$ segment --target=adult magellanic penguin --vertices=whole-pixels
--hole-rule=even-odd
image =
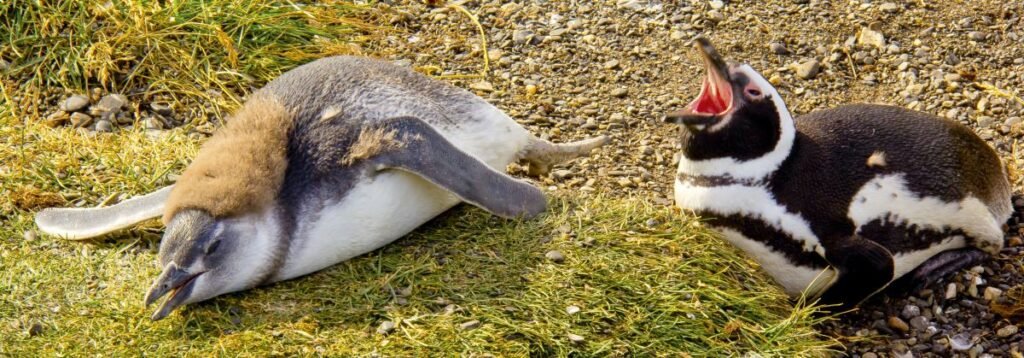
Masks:
[[[666,121],[680,124],[682,154],[675,183],[677,206],[697,212],[733,244],[748,253],[791,295],[805,294],[850,308],[900,278],[923,285],[945,274],[973,264],[999,251],[1003,245],[1002,226],[1011,215],[1010,188],[1005,170],[994,150],[967,128],[956,122],[892,106],[858,104],[817,111],[794,119],[777,90],[749,65],[725,62],[705,38],[697,38],[694,45],[705,61],[707,75],[698,98],[682,110],[666,115]]]
[[[538,188],[504,174],[505,166],[517,160],[527,161],[533,173],[543,173],[553,164],[585,155],[606,142],[604,137],[558,145],[534,137],[503,112],[473,94],[384,61],[358,57],[330,57],[302,65],[280,76],[252,95],[223,128],[212,135],[174,186],[103,209],[48,209],[37,214],[36,223],[43,232],[73,238],[93,237],[161,215],[166,226],[158,256],[164,272],[155,280],[145,299],[147,305],[170,293],[152,318],[160,319],[182,305],[272,282],[301,276],[382,247],[463,200],[504,218],[532,217],[545,210],[546,198]]]

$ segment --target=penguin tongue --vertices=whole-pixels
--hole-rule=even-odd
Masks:
[[[694,113],[716,115],[727,111],[732,101],[732,95],[730,86],[727,82],[711,79],[712,75],[709,75],[709,78],[705,78],[700,95],[689,106]]]

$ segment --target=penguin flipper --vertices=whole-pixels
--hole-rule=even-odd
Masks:
[[[35,214],[35,225],[44,233],[72,240],[81,240],[96,237],[132,226],[138,223],[161,216],[166,202],[174,185],[170,185],[148,194],[131,198],[112,206],[92,208],[47,208]]]
[[[820,302],[828,304],[840,304],[840,310],[846,310],[856,306],[866,299],[885,288],[892,281],[894,274],[894,260],[890,251],[876,242],[863,238],[856,234],[838,244],[826,248],[826,260],[839,271],[838,279],[821,297]]]
[[[503,218],[534,217],[546,209],[546,198],[542,191],[530,184],[498,171],[456,147],[428,124],[416,117],[399,117],[390,119],[378,124],[373,128],[364,128],[351,153],[343,162],[351,162],[365,158],[375,170],[398,169],[413,173],[453,193],[461,199]],[[372,142],[371,146],[361,145],[364,139]],[[359,157],[353,159],[353,152]]]

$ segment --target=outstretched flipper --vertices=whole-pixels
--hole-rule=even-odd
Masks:
[[[893,282],[887,290],[889,292],[908,293],[920,291],[943,278],[958,271],[983,263],[991,258],[988,253],[972,247],[945,251],[930,258],[912,271]]]
[[[36,213],[35,220],[37,227],[44,233],[65,238],[71,240],[80,240],[92,238],[129,227],[138,223],[161,216],[166,202],[173,185],[142,196],[138,196],[109,207],[87,208],[49,208]]]
[[[833,247],[826,248],[826,260],[838,270],[838,280],[821,296],[821,302],[827,304],[841,304],[840,310],[850,309],[886,287],[892,280],[894,273],[894,261],[890,251],[876,242],[861,237],[856,234]]]
[[[457,148],[425,122],[415,117],[400,117],[387,120],[372,128],[364,128],[345,161],[350,163],[366,159],[374,170],[399,169],[416,174],[433,183],[448,190],[463,200],[504,218],[523,217],[534,217],[546,209],[546,197],[538,188],[491,168],[479,160]]]

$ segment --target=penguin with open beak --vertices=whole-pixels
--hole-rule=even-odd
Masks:
[[[308,274],[384,246],[459,203],[464,201],[504,218],[532,218],[545,210],[546,198],[538,188],[503,173],[508,163],[527,161],[532,176],[546,173],[552,165],[586,155],[608,141],[604,136],[566,144],[554,144],[535,137],[500,110],[471,93],[382,60],[343,56],[317,60],[288,71],[252,95],[224,126],[210,138],[174,185],[109,207],[85,209],[47,209],[36,214],[36,225],[45,233],[76,239],[95,237],[160,216],[166,226],[158,254],[163,270],[145,296],[147,306],[167,296],[151,318],[160,320],[179,307],[221,295]]]
[[[848,309],[898,280],[903,289],[924,286],[944,275],[975,264],[998,252],[1003,246],[1002,226],[1012,214],[1008,176],[996,152],[973,132],[957,122],[893,106],[857,104],[817,111],[794,119],[778,91],[749,65],[726,62],[705,37],[694,39],[694,48],[704,61],[707,73],[698,96],[683,109],[665,116],[666,122],[679,124],[682,151],[675,182],[676,205],[699,214],[728,241],[751,255],[791,296],[805,295]]]

